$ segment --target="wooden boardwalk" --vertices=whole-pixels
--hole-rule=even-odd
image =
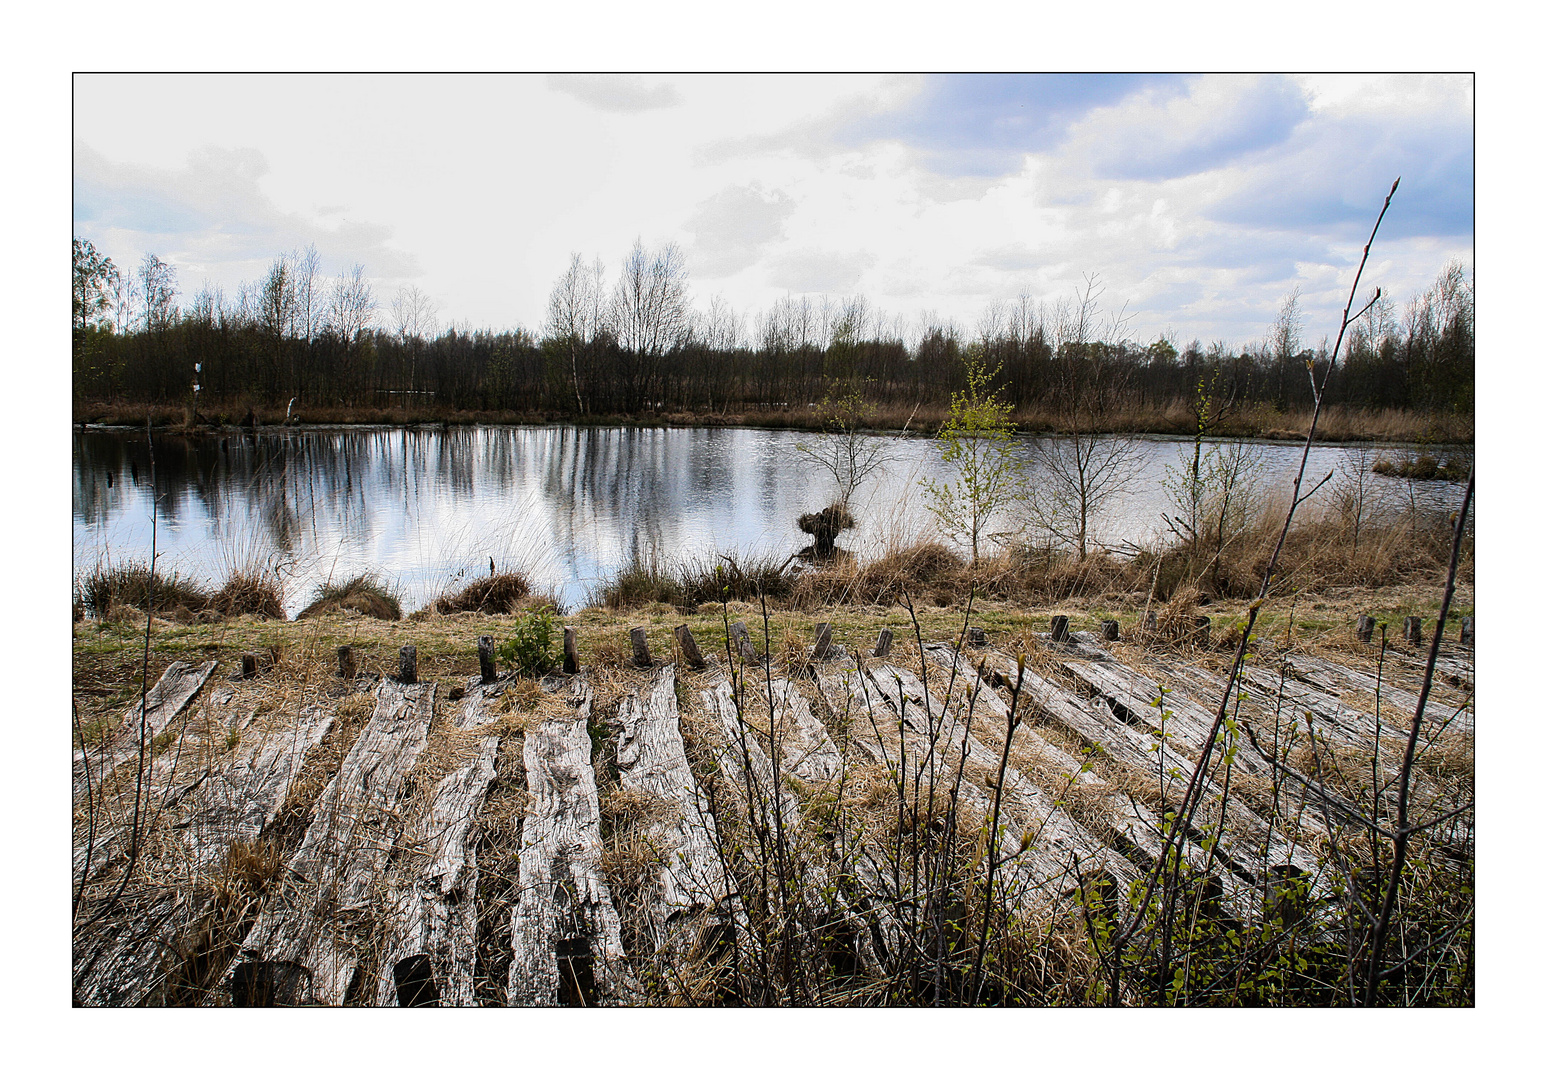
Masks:
[[[1149,650],[1081,634],[1037,644],[1027,666],[992,645],[958,651],[951,643],[861,660],[834,646],[791,671],[710,658],[702,669],[670,663],[530,681],[473,678],[449,696],[434,685],[366,675],[260,717],[250,701],[255,683],[215,674],[215,665],[174,665],[101,748],[76,755],[74,997],[80,1004],[629,1004],[666,962],[709,954],[750,931],[746,883],[777,863],[797,895],[784,901],[839,928],[853,968],[879,972],[897,947],[911,892],[886,823],[905,805],[927,806],[985,845],[1007,904],[1031,914],[1082,902],[1093,879],[1123,891],[1157,864],[1166,812],[1178,802],[1224,695],[1219,653]],[[1370,805],[1386,813],[1421,674],[1412,663],[1389,664],[1377,684],[1372,663],[1296,652],[1248,664],[1229,702],[1233,753],[1216,755],[1182,859],[1214,883],[1225,912],[1258,912],[1276,883],[1294,875],[1319,896],[1334,884],[1326,864],[1327,839]],[[1422,733],[1416,810],[1436,816],[1456,808],[1473,732],[1471,650],[1447,648]],[[812,819],[860,792],[871,815],[817,826]]]

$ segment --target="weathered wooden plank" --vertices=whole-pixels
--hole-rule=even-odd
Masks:
[[[1084,700],[1027,669],[1022,676],[1022,698],[1032,707],[1131,771],[1153,775],[1168,799],[1180,800],[1193,762],[1174,747],[1166,748],[1152,732],[1138,730],[1118,718],[1104,699]],[[1260,887],[1265,879],[1265,867],[1289,863],[1314,871],[1314,863],[1303,850],[1296,850],[1249,808],[1234,800],[1214,858],[1192,856],[1188,860],[1196,865],[1224,864],[1235,876]],[[1130,807],[1146,828],[1136,828],[1127,834],[1152,856],[1158,854],[1158,840],[1152,839],[1157,820],[1153,812],[1130,799]],[[1000,679],[1012,683],[1017,676],[1015,660],[992,650],[984,657]],[[1203,778],[1204,797],[1217,803],[1222,791],[1210,778]]]
[[[489,735],[481,740],[475,757],[439,781],[426,812],[408,825],[401,846],[413,855],[397,865],[399,884],[389,890],[387,901],[387,943],[378,976],[377,1005],[408,1005],[471,1006],[475,1004],[473,981],[477,927],[477,866],[469,857],[467,839],[496,771],[494,762],[501,738]]]
[[[1128,860],[1090,832],[1013,765],[1006,765],[1001,800],[1001,821],[1010,825],[1019,839],[1012,846],[1019,849],[1007,864],[1007,869],[1022,863],[1032,871],[1028,884],[1059,881],[1078,861],[1085,870],[1098,872],[1104,868],[1124,889],[1140,875]],[[909,670],[886,665],[871,670],[871,680],[900,714],[906,715],[910,701],[917,711],[927,710],[930,730],[940,733],[940,748],[966,754],[967,760],[991,780],[997,776],[1003,752],[991,753],[968,728],[969,718],[960,708],[945,705]],[[996,708],[1007,716],[1005,705],[985,684],[977,683],[979,692],[970,702],[974,713],[982,701],[986,712]]]
[[[315,816],[298,849],[280,873],[277,891],[247,936],[232,967],[229,986],[239,1000],[246,988],[271,980],[287,987],[286,1004],[342,1004],[367,949],[368,928],[380,913],[375,900],[381,874],[402,826],[396,810],[404,779],[424,749],[432,717],[436,683],[408,684],[385,680],[379,684],[376,709],[315,806]]]
[[[787,786],[789,775],[820,782],[834,777],[825,760],[811,750],[824,744],[837,756],[826,733],[789,680],[777,680],[775,708],[770,711],[760,692],[768,687],[754,679],[743,685],[746,697],[739,710],[731,682],[722,678],[699,694],[705,710],[718,721],[727,741],[718,754],[719,765],[742,803],[752,803],[747,817],[760,830],[766,846],[774,844],[782,831],[789,864],[785,872],[798,888],[808,916],[797,925],[852,926],[855,916],[837,889],[830,888],[831,878],[825,859],[807,843],[799,804]],[[750,709],[762,717],[772,717],[770,736],[781,748],[781,769],[785,782],[775,791],[773,761],[762,747],[744,713]],[[879,972],[882,965],[867,935],[855,934],[859,964],[864,971]],[[783,754],[792,742],[809,746],[798,770]],[[803,728],[792,737],[786,729],[793,721]],[[807,952],[816,952],[816,941],[805,941]]]
[[[519,891],[511,913],[512,953],[506,1000],[513,1005],[548,1005],[608,999],[615,991],[614,969],[623,956],[619,920],[600,868],[601,845],[599,800],[591,760],[592,745],[588,729],[593,707],[593,689],[584,678],[576,677],[568,690],[574,709],[570,716],[546,719],[526,735],[523,753],[530,801],[522,823],[522,847],[519,860]]]
[[[179,805],[185,810],[183,832],[194,874],[217,866],[235,843],[254,843],[282,809],[292,783],[300,773],[308,754],[322,742],[336,718],[316,706],[307,706],[300,714],[295,725],[241,739],[232,762],[213,770]]]
[[[1397,686],[1389,679],[1379,683],[1376,677],[1322,657],[1296,653],[1285,657],[1284,662],[1295,677],[1322,691],[1339,697],[1352,693],[1373,699],[1378,689],[1382,703],[1383,727],[1389,721],[1410,723],[1418,704],[1417,694]],[[1424,725],[1437,725],[1450,720],[1452,728],[1458,726],[1470,729],[1474,726],[1473,704],[1469,696],[1459,711],[1455,705],[1445,705],[1443,687],[1426,704]],[[1390,714],[1386,712],[1387,705],[1393,710]]]
[[[74,753],[73,790],[75,800],[84,799],[87,789],[100,790],[103,781],[122,765],[139,755],[142,726],[148,754],[149,743],[164,731],[201,690],[216,668],[218,662],[191,663],[175,660],[146,694],[142,719],[140,702],[126,713],[120,731],[97,750],[79,749]]]
[[[474,728],[495,719],[495,706],[511,687],[514,678],[510,676],[490,682],[484,682],[481,675],[468,677],[454,722],[455,726],[460,729]]]
[[[619,705],[617,761],[621,787],[656,799],[667,811],[645,828],[648,841],[660,854],[660,865],[642,899],[644,921],[658,950],[667,946],[670,936],[669,922],[678,917],[724,908],[729,893],[713,839],[715,827],[704,796],[688,766],[680,732],[675,686],[675,664],[668,664],[656,674],[645,691],[628,694]]]

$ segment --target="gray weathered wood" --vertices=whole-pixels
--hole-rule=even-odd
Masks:
[[[982,627],[974,626],[969,628],[967,636],[967,643],[970,647],[977,648],[984,648],[987,644],[987,638],[986,633]]]
[[[674,635],[685,659],[690,666],[701,671],[707,666],[704,658],[687,624],[683,623],[674,628]]]
[[[1193,640],[1195,644],[1206,647],[1210,644],[1211,634],[1211,620],[1209,616],[1198,615],[1194,617],[1194,623]]]
[[[740,621],[730,624],[729,632],[732,649],[748,662],[757,662],[758,654],[750,639],[746,625]]]
[[[1115,641],[1119,640],[1119,624],[1117,620],[1103,620],[1101,624],[1102,638],[1107,641]]]
[[[637,667],[646,668],[651,667],[653,663],[649,648],[646,627],[634,627],[629,632],[634,662]]]
[[[1062,615],[1054,615],[1051,620],[1051,628],[1050,635],[1052,640],[1056,642],[1063,642],[1068,640],[1068,616]]]
[[[143,719],[139,702],[125,714],[123,725],[100,749],[77,750],[74,755],[73,778],[74,799],[83,800],[89,783],[94,792],[100,790],[103,781],[129,760],[139,756],[142,727],[148,756],[151,743],[187,706],[204,686],[217,666],[216,660],[197,664],[177,661],[169,665],[160,678],[145,696]]]
[[[233,760],[210,773],[177,807],[183,812],[180,831],[190,851],[190,863],[195,873],[217,866],[235,843],[253,844],[279,813],[310,752],[318,746],[331,728],[335,718],[314,705],[303,709],[295,724],[241,737]]]
[[[596,993],[603,1001],[615,992],[614,969],[623,956],[619,920],[600,868],[601,849],[599,800],[591,760],[592,745],[588,729],[593,707],[593,689],[583,678],[574,679],[569,689],[570,715],[547,718],[526,736],[523,754],[529,799],[523,822],[519,868],[519,891],[511,912],[512,959],[506,996],[511,1005],[552,1005],[577,996],[570,956],[589,955]]]
[[[1475,624],[1474,616],[1463,616],[1460,621],[1459,644],[1464,648],[1474,648]]]
[[[563,632],[563,670],[565,674],[572,675],[578,674],[579,668],[577,638],[576,632],[573,627],[565,626]]]
[[[1376,624],[1374,618],[1368,615],[1359,615],[1355,633],[1359,641],[1367,644],[1371,643]]]
[[[496,719],[498,704],[514,683],[515,677],[509,674],[491,683],[485,682],[481,674],[468,678],[453,721],[455,726],[460,729],[473,728]]]
[[[879,631],[876,644],[871,655],[877,658],[884,658],[889,655],[893,640],[893,633],[890,629],[884,628]]]
[[[1405,641],[1414,645],[1420,645],[1424,642],[1422,625],[1424,620],[1418,616],[1409,615],[1404,618],[1403,635]]]
[[[658,949],[669,947],[671,917],[719,909],[726,903],[728,891],[713,841],[714,825],[705,797],[689,769],[681,737],[675,686],[675,665],[668,664],[654,677],[646,690],[627,695],[619,705],[617,765],[622,788],[648,796],[667,809],[644,829],[651,846],[660,853],[660,864],[641,899],[643,919]]]
[[[477,643],[477,649],[480,667],[480,677],[484,683],[491,683],[497,680],[497,676],[494,653],[494,644],[492,635],[479,635]]]
[[[501,738],[491,735],[481,740],[475,758],[444,777],[434,791],[427,811],[410,822],[398,847],[404,855],[395,866],[385,900],[386,942],[378,972],[376,1004],[386,1006],[405,1004],[395,974],[416,957],[426,958],[434,987],[430,993],[440,1006],[474,1006],[473,980],[477,931],[477,868],[466,843],[495,772],[495,758]]]
[[[831,652],[831,623],[816,623],[813,653],[813,659],[819,661],[827,659]]]
[[[244,964],[281,963],[304,969],[303,1000],[289,1003],[341,1004],[368,947],[350,929],[359,920],[373,920],[379,912],[374,901],[378,880],[402,828],[397,809],[403,781],[425,747],[433,711],[436,683],[409,685],[386,681],[379,684],[375,710],[315,806],[315,816],[298,849],[282,870],[268,904],[245,939],[226,981]]]
[[[410,685],[417,683],[417,646],[409,644],[401,647],[398,679],[402,683]]]

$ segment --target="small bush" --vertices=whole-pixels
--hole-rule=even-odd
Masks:
[[[401,600],[375,575],[366,572],[340,584],[326,583],[319,587],[315,599],[297,615],[297,619],[338,611],[354,611],[367,616],[388,621],[400,620],[402,616]]]
[[[1399,461],[1393,461],[1383,457],[1372,466],[1371,471],[1382,476],[1414,480],[1429,480],[1464,481],[1468,475],[1470,463],[1459,459],[1448,460],[1442,464],[1436,456],[1429,454],[1422,454]]]
[[[529,595],[531,588],[529,580],[520,573],[508,572],[486,576],[474,581],[456,593],[438,597],[431,606],[436,614],[471,612],[493,615],[506,615],[516,612],[518,602]]]
[[[620,571],[610,582],[604,582],[599,591],[601,605],[611,610],[630,610],[659,602],[681,607],[686,601],[682,583],[669,569],[652,560],[648,563],[638,561]]]
[[[124,606],[142,611],[151,610],[163,613],[196,612],[208,606],[211,598],[204,589],[181,575],[153,572],[147,563],[132,561],[115,566],[98,566],[81,582],[81,599],[96,616],[105,617],[114,606]]]
[[[239,571],[234,573],[221,588],[208,599],[208,613],[221,617],[231,617],[251,614],[266,618],[285,619],[282,589],[277,579],[270,576]]]
[[[544,609],[517,616],[513,621],[510,637],[502,643],[498,651],[501,658],[519,674],[534,677],[546,674],[558,666],[561,658],[556,638],[553,612]]]

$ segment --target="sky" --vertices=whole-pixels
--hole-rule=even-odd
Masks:
[[[549,292],[574,253],[601,259],[611,277],[633,244],[680,246],[697,308],[718,296],[749,318],[786,296],[863,296],[906,334],[935,319],[973,334],[990,303],[1023,295],[1053,306],[1097,277],[1102,305],[1132,339],[1245,343],[1263,338],[1287,294],[1299,289],[1307,345],[1333,333],[1363,244],[1392,180],[1403,178],[1364,277],[1401,303],[1430,284],[1450,260],[1474,263],[1474,78],[1470,75],[353,75],[74,75],[72,82],[72,226],[125,267],[151,252],[176,266],[185,301],[207,282],[234,296],[238,282],[258,280],[276,256],[315,243],[325,274],[363,264],[383,309],[399,289],[415,286],[434,300],[441,325],[541,330]]]

